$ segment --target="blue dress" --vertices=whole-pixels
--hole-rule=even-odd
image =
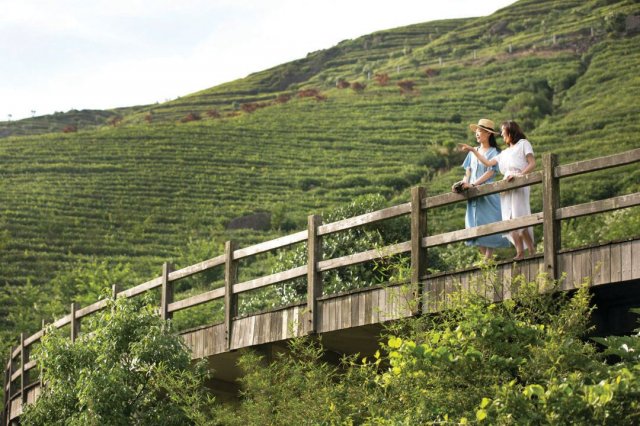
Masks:
[[[500,198],[498,194],[491,194],[486,196],[473,199],[467,201],[467,207],[465,219],[465,228],[469,228],[500,221],[502,220]],[[469,183],[473,184],[489,169],[494,170],[495,174],[498,170],[498,166],[487,167],[477,160],[474,154],[469,152],[462,166],[465,170],[470,169],[470,174]],[[510,247],[509,242],[500,234],[496,234],[465,241],[466,245],[488,247],[493,248]],[[488,160],[498,155],[497,148],[491,147],[484,155]],[[483,183],[490,183],[494,181],[495,175]]]

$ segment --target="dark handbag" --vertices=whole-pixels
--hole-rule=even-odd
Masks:
[[[464,188],[463,186],[464,182],[462,181],[457,181],[453,186],[453,188],[454,192],[459,193],[465,192],[467,188]]]

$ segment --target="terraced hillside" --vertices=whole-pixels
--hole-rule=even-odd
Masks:
[[[640,15],[640,5],[633,1],[521,1],[488,17],[432,22],[367,35],[309,55],[303,59],[162,104],[95,113],[93,120],[75,120],[76,131],[61,132],[71,116],[61,114],[1,124],[0,235],[1,337],[4,348],[18,330],[34,329],[65,306],[48,302],[68,303],[74,293],[79,301],[99,277],[86,271],[114,271],[123,287],[130,286],[157,275],[162,261],[172,261],[179,267],[222,253],[222,241],[258,242],[305,226],[307,214],[325,212],[362,194],[382,194],[390,203],[407,200],[410,186],[424,183],[432,194],[445,191],[462,175],[456,143],[473,140],[467,125],[481,117],[522,121],[537,153],[552,151],[560,154],[560,163],[638,148],[640,39],[632,17]],[[640,214],[634,209],[620,214],[570,223],[564,231],[568,245],[640,233]],[[562,190],[563,201],[588,200],[639,189],[640,172],[627,169],[589,181],[578,179]],[[263,231],[226,229],[231,219],[257,212],[270,212],[270,226]],[[463,227],[462,205],[430,222],[434,232]],[[62,291],[55,286],[80,268],[88,279]]]

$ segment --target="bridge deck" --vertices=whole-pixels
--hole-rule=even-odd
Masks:
[[[412,293],[408,286],[395,285],[364,289],[346,294],[324,297],[319,300],[319,317],[318,332],[322,337],[324,346],[329,350],[339,354],[355,354],[371,355],[378,348],[377,339],[385,322],[412,316]],[[200,328],[181,334],[192,351],[194,359],[208,357],[216,379],[225,383],[233,383],[241,375],[234,363],[245,348],[256,347],[268,352],[271,346],[282,347],[285,340],[306,335],[309,330],[305,304],[237,319],[232,324],[230,351],[226,349],[224,323]],[[626,282],[640,281],[640,239],[615,242],[559,253],[559,262],[566,275],[560,287],[564,290],[573,290],[586,281],[595,287]],[[484,288],[496,288],[494,292],[485,295],[496,302],[511,296],[499,288],[509,288],[509,284],[514,277],[521,275],[527,280],[535,280],[539,273],[544,271],[543,255],[537,255],[518,262],[502,262],[496,266],[495,273],[485,274],[477,267],[459,271],[428,276],[423,285],[424,313],[430,313],[446,308],[446,296],[457,289]],[[484,286],[483,281],[493,281],[493,286]],[[636,291],[640,298],[640,285]]]

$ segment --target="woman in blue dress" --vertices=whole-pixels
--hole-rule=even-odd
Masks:
[[[491,194],[486,196],[468,200],[465,221],[465,229],[500,221],[502,220],[499,194]],[[470,151],[461,166],[465,169],[465,175],[462,181],[462,187],[466,189],[494,181],[494,176],[498,170],[497,166],[486,167]],[[500,151],[497,146],[495,135],[499,134],[494,128],[493,121],[486,119],[480,119],[477,125],[471,123],[470,128],[475,132],[475,136],[479,146],[478,150],[485,158],[490,159],[498,155]],[[467,245],[477,246],[484,258],[492,258],[494,248],[509,247],[509,243],[500,234],[496,234],[465,241]]]

